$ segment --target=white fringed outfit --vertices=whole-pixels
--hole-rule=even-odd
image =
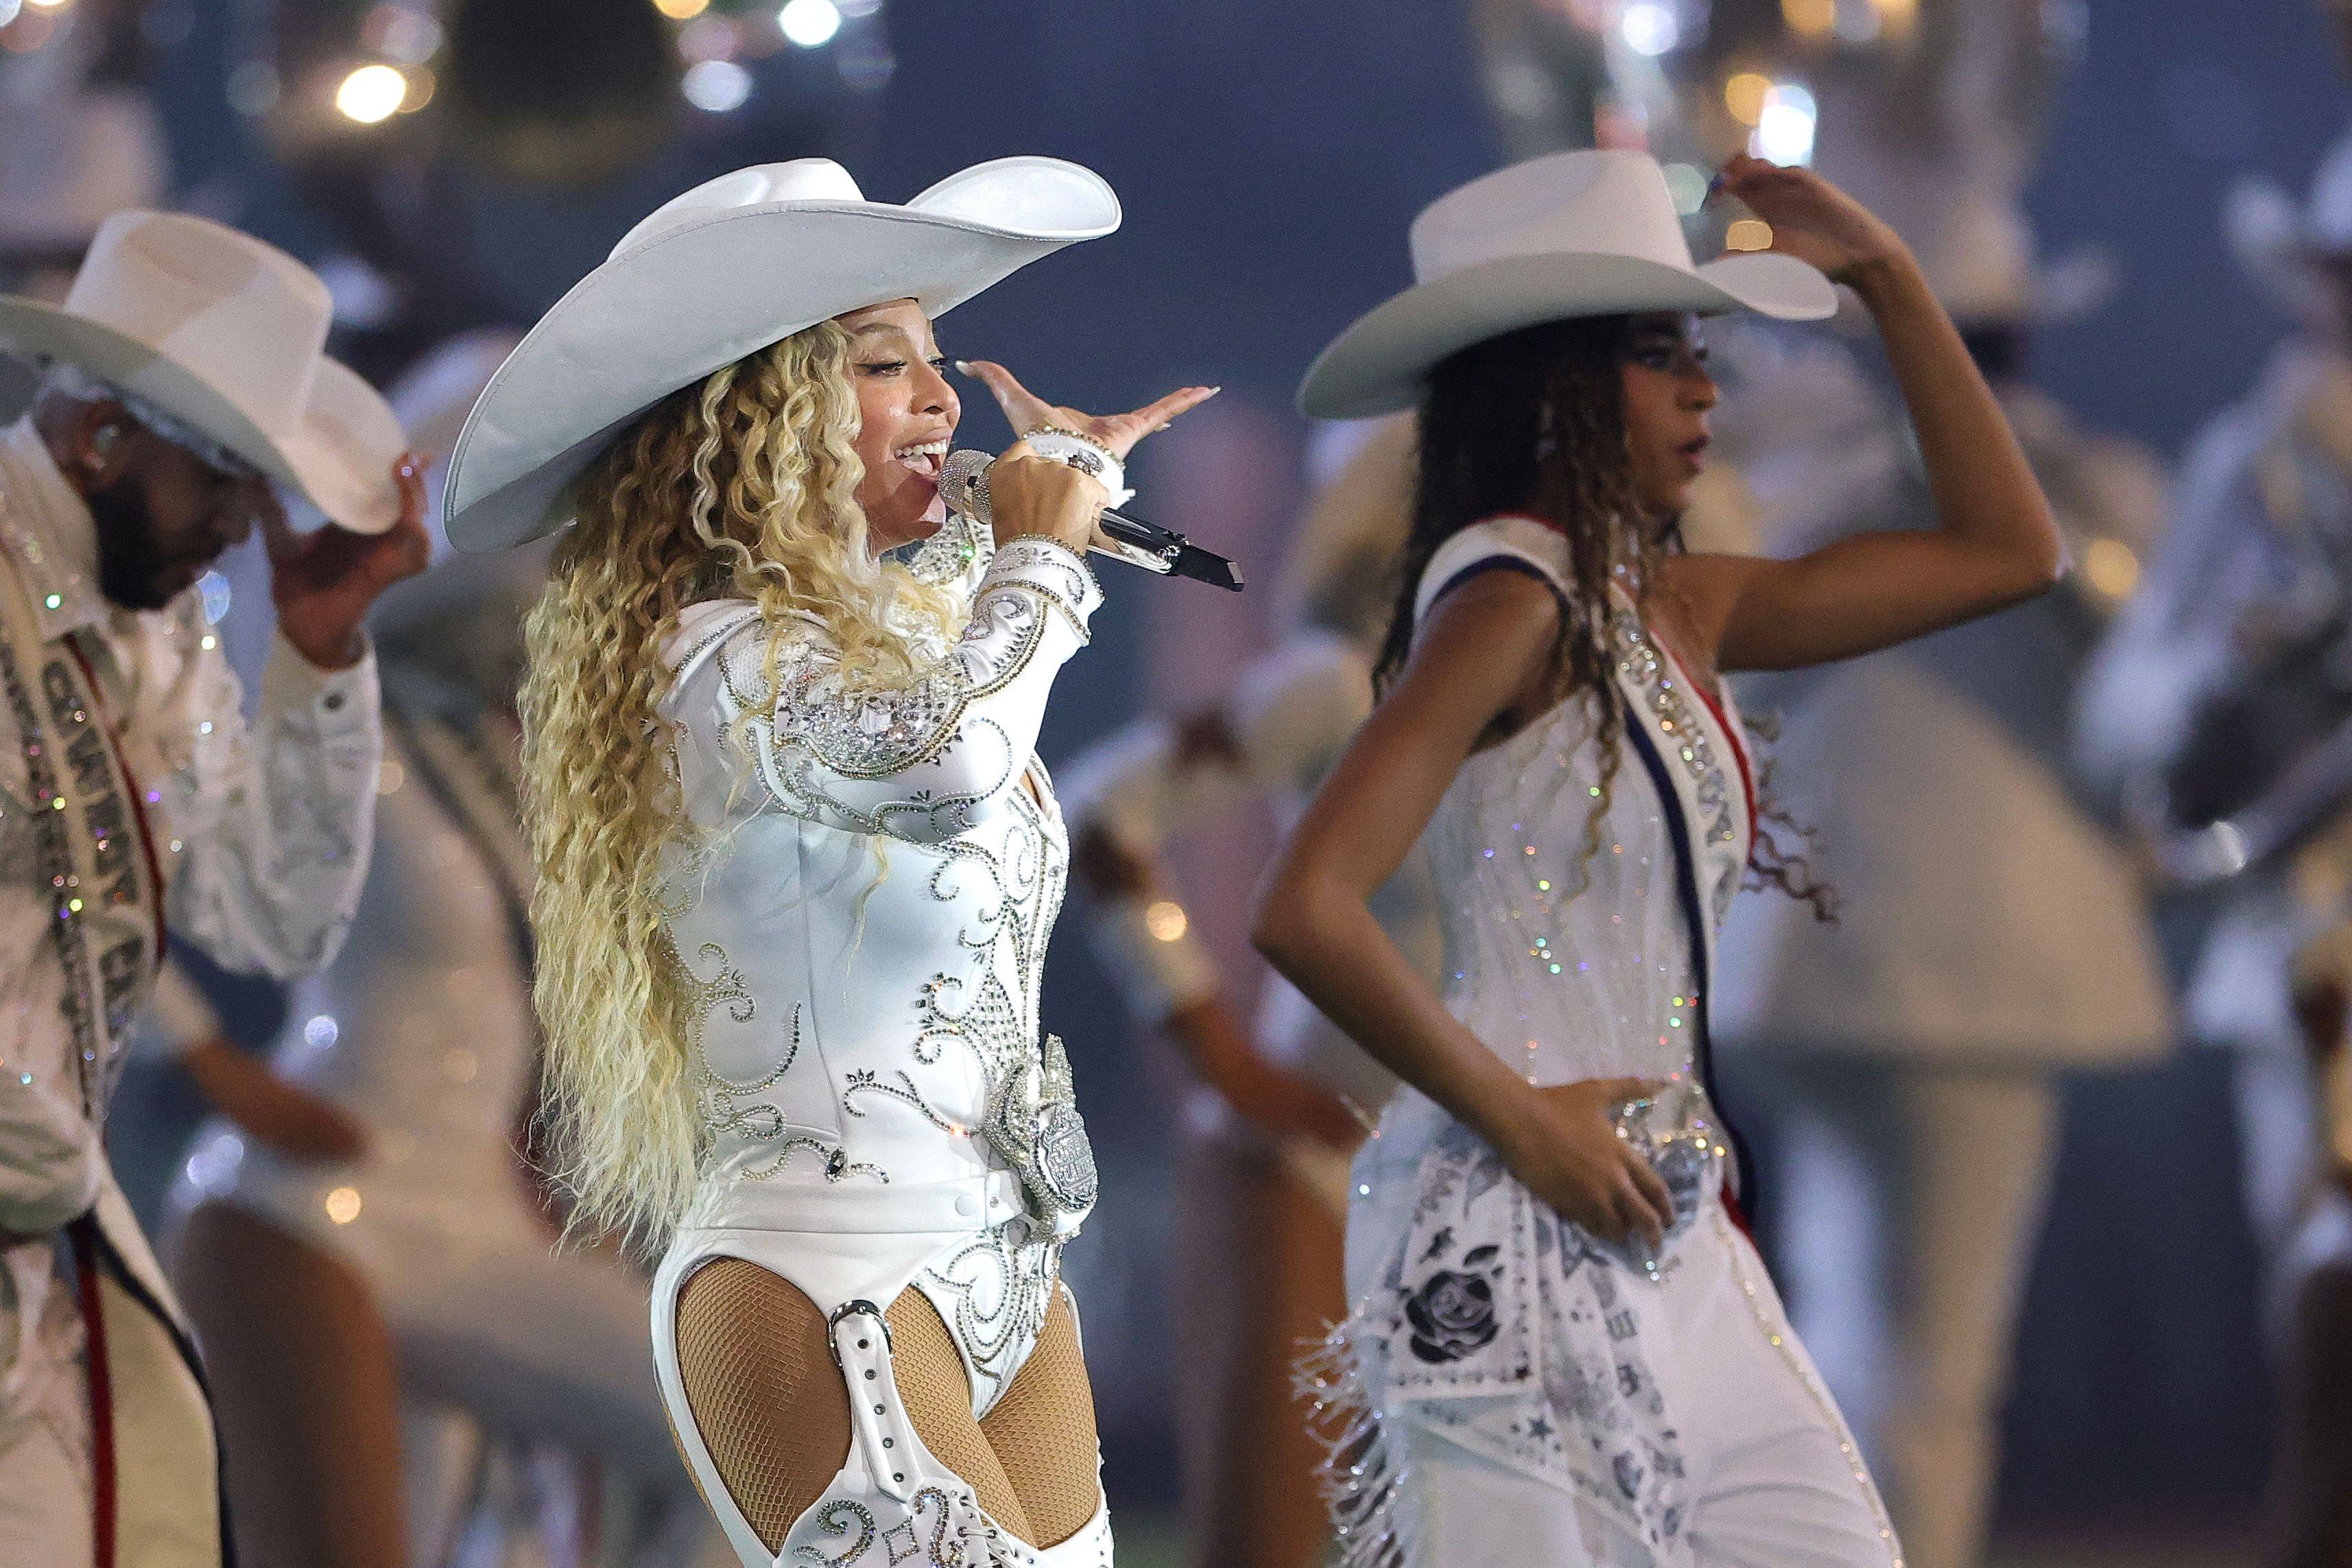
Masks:
[[[1082,645],[1101,592],[1083,561],[1054,542],[1025,537],[991,553],[984,534],[954,521],[924,554],[933,576],[961,563],[971,610],[962,634],[913,682],[877,685],[845,667],[814,617],[770,623],[746,600],[690,606],[669,649],[675,679],[665,703],[689,833],[668,866],[669,932],[697,993],[697,1058],[709,1149],[698,1191],[657,1273],[652,1302],[656,1366],[684,1453],[745,1564],[1098,1565],[1110,1561],[1107,1510],[1066,1542],[1035,1552],[986,1521],[969,1486],[927,1450],[898,1401],[883,1312],[910,1285],[929,1299],[960,1350],[979,1417],[991,1408],[1030,1355],[1057,1289],[1059,1252],[1093,1205],[1097,1180],[1059,1040],[1039,1037],[1038,989],[1068,866],[1065,827],[1034,746],[1056,672]],[[721,1256],[746,1259],[797,1286],[824,1315],[851,1398],[853,1446],[843,1469],[772,1555],[732,1500],[698,1435],[679,1377],[676,1300],[696,1267]]]
[[[1789,1326],[1770,1281],[1722,1203],[1727,1147],[1706,1089],[1706,1002],[1715,931],[1746,867],[1752,812],[1736,715],[1715,712],[1622,596],[1613,623],[1624,735],[1593,858],[1583,851],[1601,772],[1587,700],[1567,700],[1510,739],[1466,760],[1422,837],[1440,892],[1451,1012],[1533,1085],[1640,1074],[1667,1083],[1640,1124],[1676,1198],[1676,1225],[1659,1260],[1600,1243],[1528,1194],[1480,1140],[1415,1089],[1401,1089],[1357,1163],[1348,1251],[1352,1314],[1310,1376],[1333,1457],[1335,1517],[1349,1564],[1812,1564],[1882,1568],[1900,1562],[1892,1532],[1859,1454]],[[1484,570],[1522,570],[1570,595],[1565,541],[1539,521],[1507,516],[1466,530],[1438,551],[1419,585],[1419,616],[1453,585]]]

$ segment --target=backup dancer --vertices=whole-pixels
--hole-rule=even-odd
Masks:
[[[586,1220],[632,1226],[667,1245],[652,1292],[656,1364],[681,1449],[743,1563],[1108,1563],[1111,1543],[1075,1310],[1056,1264],[1094,1200],[1097,1179],[1060,1042],[1038,1037],[1038,984],[1068,860],[1064,828],[1034,744],[1053,685],[1100,600],[1081,551],[1135,441],[1209,395],[1194,388],[1110,419],[1044,405],[992,363],[976,366],[1024,439],[989,472],[994,531],[944,522],[937,480],[961,414],[930,321],[1031,260],[1117,226],[1117,199],[1088,170],[1046,158],[1012,158],[966,169],[900,206],[866,201],[843,169],[821,158],[737,171],[667,204],[541,321],[490,383],[452,460],[448,529],[460,548],[494,548],[572,522],[530,626],[523,771],[537,880],[538,995],[568,1173]],[[930,539],[910,566],[880,552]]]
[[[2042,592],[2063,561],[2053,520],[1994,400],[1899,238],[1815,175],[1738,157],[1722,184],[1772,226],[1772,251],[1692,266],[1662,171],[1642,153],[1567,153],[1502,170],[1433,203],[1412,227],[1417,286],[1360,320],[1318,360],[1300,394],[1309,414],[1360,416],[1419,404],[1421,457],[1406,588],[1382,655],[1383,700],[1327,780],[1272,875],[1254,931],[1262,949],[1314,1001],[1405,1081],[1357,1164],[1348,1258],[1355,1308],[1322,1372],[1338,1518],[1350,1563],[1892,1564],[1900,1552],[1866,1468],[1722,1194],[1732,1142],[1709,1097],[1706,1037],[1714,931],[1755,849],[1751,770],[1721,673],[1847,658]],[[1788,563],[1682,552],[1671,527],[1701,466],[1715,398],[1692,316],[1745,307],[1795,320],[1828,315],[1835,299],[1822,274],[1853,287],[1874,316],[1910,407],[1939,508],[1933,529],[1861,534]],[[1438,878],[1449,977],[1442,994],[1418,980],[1364,902],[1418,840]],[[1804,891],[1791,868],[1763,863],[1767,877]]]
[[[424,564],[423,489],[390,409],[353,374],[323,355],[331,310],[324,284],[290,257],[236,231],[192,216],[125,211],[102,225],[62,307],[0,297],[0,343],[47,366],[31,414],[0,432],[0,880],[6,922],[0,1087],[0,1541],[12,1563],[213,1565],[226,1554],[215,1436],[195,1346],[109,1165],[102,1126],[131,1026],[163,958],[165,924],[232,968],[290,979],[332,959],[360,896],[378,778],[377,685],[361,620],[379,591]],[[278,631],[252,722],[194,586],[210,563],[258,523],[268,535]],[[272,481],[312,500],[336,525],[295,538]]]

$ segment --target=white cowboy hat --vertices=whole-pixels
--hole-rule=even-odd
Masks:
[[[934,318],[1053,250],[1116,230],[1121,209],[1108,184],[1083,166],[1046,157],[1013,157],[981,163],[940,181],[904,205],[866,201],[849,173],[829,159],[812,158],[741,169],[668,201],[624,237],[609,257],[552,307],[499,370],[471,413],[452,458],[446,498],[448,535],[457,549],[488,552],[562,527],[572,515],[568,488],[626,426],[667,395],[814,323],[868,306],[911,298]]]
[[[1836,310],[1835,291],[1818,270],[1790,257],[1764,252],[1733,255],[1695,267],[1663,171],[1651,156],[1631,151],[1576,151],[1546,155],[1492,173],[1440,197],[1415,217],[1410,237],[1416,284],[1359,319],[1318,355],[1299,388],[1298,406],[1312,417],[1356,419],[1411,407],[1430,368],[1462,348],[1523,327],[1570,318],[1654,311],[1721,312],[1746,308],[1782,319],[1822,320]]]
[[[270,245],[207,219],[177,214],[127,210],[101,223],[63,306],[0,295],[0,345],[43,361],[62,361],[166,414],[299,491],[338,525],[362,533],[381,533],[395,522],[401,508],[391,468],[404,447],[399,423],[384,401],[354,373],[322,354],[332,311],[325,285],[301,263]]]

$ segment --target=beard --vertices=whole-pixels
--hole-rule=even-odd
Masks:
[[[188,558],[167,553],[162,546],[152,514],[138,487],[126,476],[105,489],[89,493],[84,499],[96,524],[99,587],[107,599],[120,607],[138,611],[162,610],[188,586]]]

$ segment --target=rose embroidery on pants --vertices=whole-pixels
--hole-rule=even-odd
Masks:
[[[1437,1364],[1459,1360],[1494,1341],[1499,1330],[1492,1283],[1485,1274],[1440,1269],[1430,1274],[1405,1300],[1403,1312],[1410,1332],[1410,1348],[1418,1360]],[[1463,1259],[1466,1268],[1492,1263],[1500,1248],[1488,1245],[1475,1249]]]

